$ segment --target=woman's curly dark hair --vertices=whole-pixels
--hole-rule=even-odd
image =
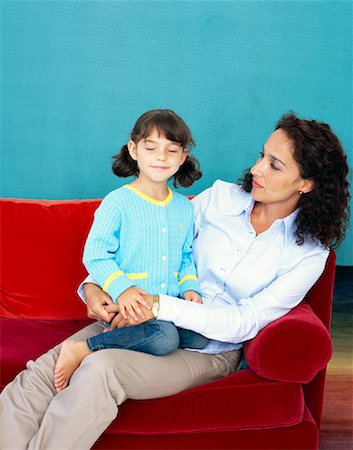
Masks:
[[[149,110],[141,116],[137,121],[130,135],[132,141],[136,144],[142,139],[147,138],[151,133],[155,129],[166,138],[181,145],[182,148],[190,151],[195,144],[189,128],[185,123],[174,111],[166,109]],[[189,187],[202,176],[199,163],[196,158],[188,153],[187,158],[174,176],[174,188],[179,184],[184,187]],[[138,176],[139,172],[137,162],[130,156],[127,145],[124,145],[118,154],[113,156],[114,161],[112,166],[112,170],[114,174],[120,177]]]
[[[299,166],[300,176],[304,179],[314,180],[315,186],[311,192],[301,195],[298,206],[299,210],[296,221],[297,227],[296,232],[297,242],[300,246],[306,238],[320,243],[327,248],[336,248],[342,241],[349,223],[349,201],[350,197],[349,190],[347,157],[338,138],[327,124],[313,120],[306,120],[300,119],[292,112],[283,116],[276,125],[275,129],[281,129],[287,136],[292,144],[293,156]],[[246,192],[251,192],[252,175],[248,171],[240,182]]]

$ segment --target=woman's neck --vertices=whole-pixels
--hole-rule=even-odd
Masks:
[[[279,205],[260,203],[256,202],[252,211],[251,216],[251,223],[255,230],[257,235],[265,231],[278,219],[282,219],[286,217],[292,213],[296,208],[284,208]]]
[[[162,201],[166,199],[169,193],[168,188],[166,182],[156,183],[149,180],[144,180],[139,177],[129,184],[134,187],[146,195],[157,201]]]

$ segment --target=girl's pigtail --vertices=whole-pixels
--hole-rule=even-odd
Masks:
[[[201,178],[202,174],[200,170],[200,165],[196,158],[192,155],[188,155],[185,161],[178,171],[174,176],[174,187],[176,188],[178,184],[183,187],[188,187],[192,185],[195,181]]]
[[[113,156],[114,161],[112,166],[112,170],[115,175],[121,177],[138,176],[138,171],[137,162],[131,158],[128,150],[128,146],[124,145],[118,154]]]

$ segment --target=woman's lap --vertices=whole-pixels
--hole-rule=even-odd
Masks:
[[[156,356],[128,350],[108,349],[95,352],[88,356],[73,375],[68,388],[56,395],[53,383],[53,373],[58,353],[59,346],[34,361],[30,361],[27,365],[28,370],[23,372],[6,388],[1,396],[1,406],[5,412],[1,425],[4,438],[21,448],[29,442],[35,448],[40,445],[52,448],[62,443],[69,447],[77,438],[77,432],[81,437],[88,433],[84,424],[97,423],[97,429],[90,438],[95,439],[116,416],[117,406],[127,399],[148,399],[167,396],[198,385],[212,381],[235,371],[240,360],[240,352],[231,352],[219,355],[209,355],[180,349],[167,356]],[[84,340],[100,332],[102,328],[97,322],[74,334],[71,339]],[[62,442],[62,434],[52,431],[63,426],[63,421],[71,422],[71,428],[67,432],[66,442]],[[38,431],[38,425],[43,419],[43,425]],[[101,417],[97,417],[97,411],[102,411]],[[63,416],[62,411],[66,411],[67,417]],[[60,426],[54,427],[56,420]],[[84,445],[89,445],[89,440]]]

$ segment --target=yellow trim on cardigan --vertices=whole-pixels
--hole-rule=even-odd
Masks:
[[[147,272],[137,273],[132,273],[126,274],[122,271],[118,271],[110,275],[105,282],[103,286],[103,290],[106,292],[111,283],[117,278],[123,275],[124,275],[131,280],[144,279],[148,278],[148,274]]]
[[[126,274],[127,277],[132,280],[143,279],[144,279],[148,278],[148,274],[147,272],[144,272],[140,273],[132,273]]]
[[[107,290],[111,283],[117,278],[125,274],[121,270],[110,275],[106,280],[103,285],[103,291],[107,292]]]
[[[167,185],[168,192],[168,196],[162,201],[160,201],[156,200],[149,196],[145,194],[138,189],[133,186],[129,185],[124,185],[123,187],[128,189],[147,201],[158,206],[163,206],[163,207],[167,206],[172,199],[173,195],[172,191]]]
[[[194,275],[186,275],[177,283],[180,285],[187,280],[191,280],[198,281],[198,278]]]

